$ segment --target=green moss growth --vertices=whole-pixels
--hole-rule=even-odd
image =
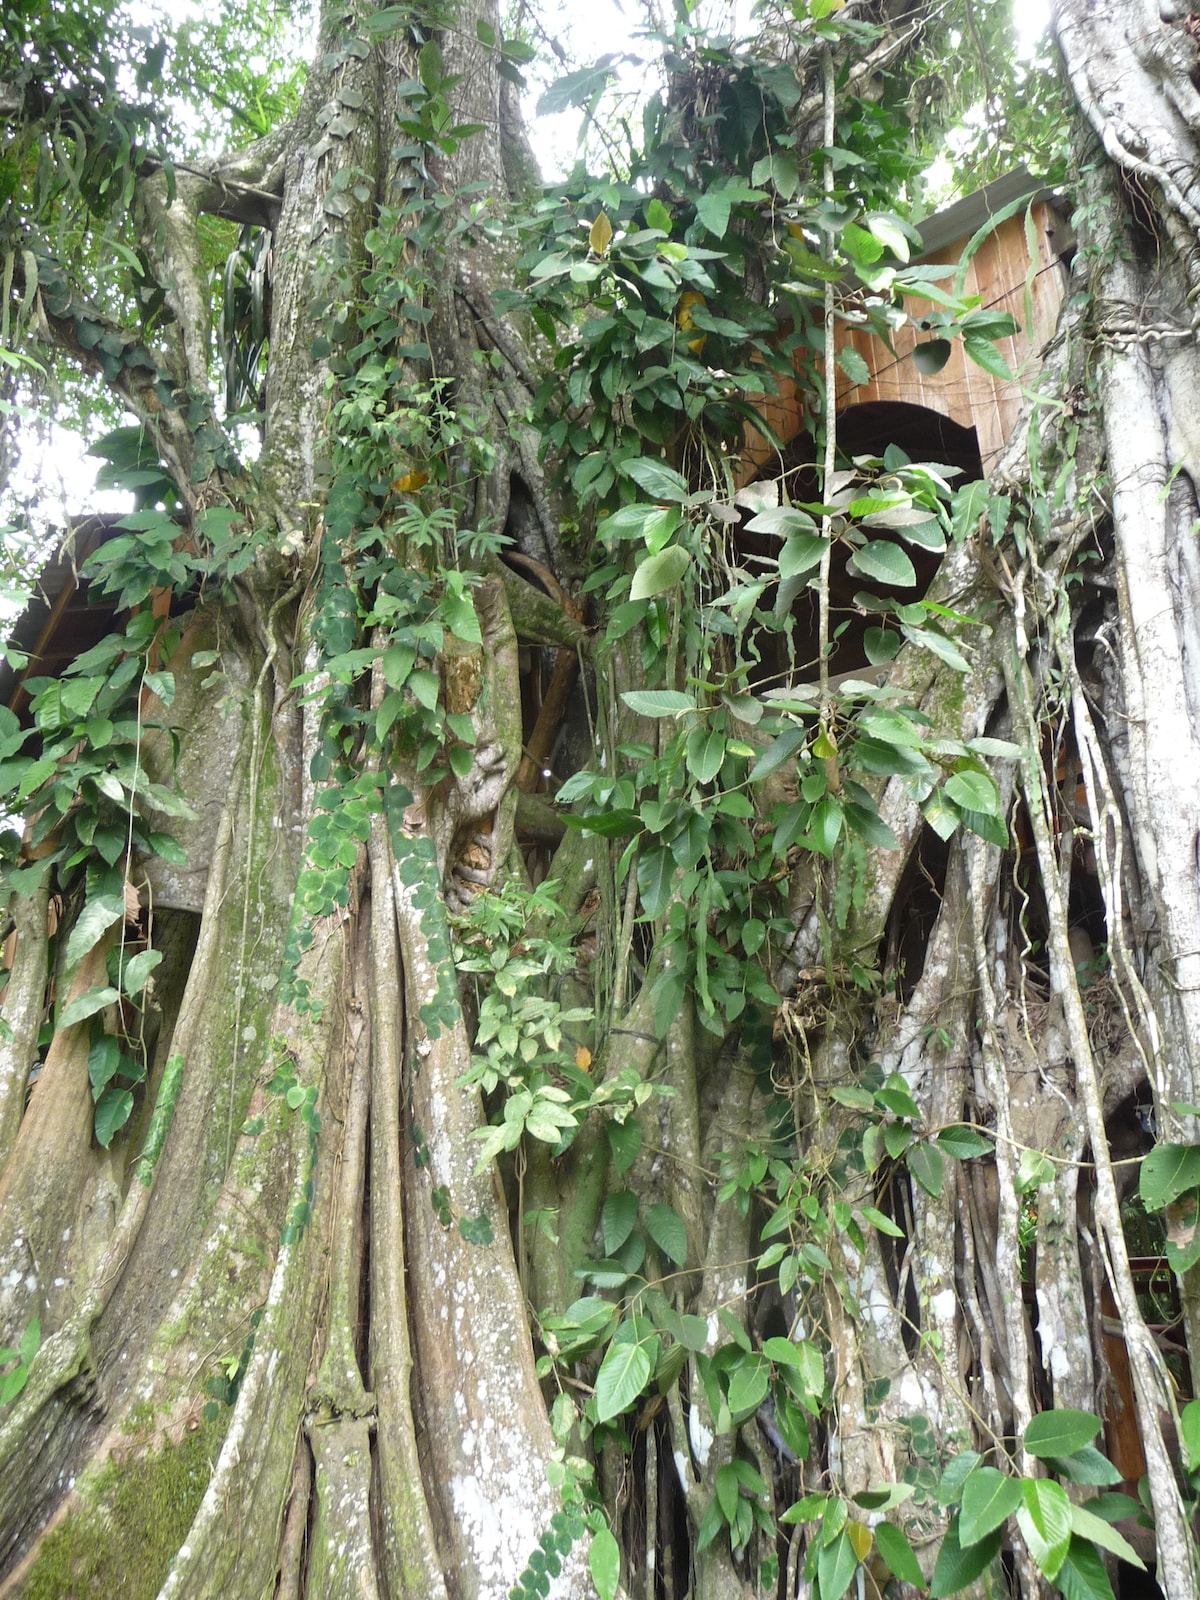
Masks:
[[[181,1442],[103,1466],[90,1485],[79,1487],[88,1504],[70,1513],[47,1537],[38,1558],[20,1592],[22,1600],[140,1600],[154,1600],[169,1571],[171,1561],[188,1535],[212,1472],[210,1444],[215,1444],[216,1429],[204,1428],[185,1434]]]

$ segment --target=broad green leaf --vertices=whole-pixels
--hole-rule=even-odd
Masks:
[[[843,825],[843,813],[841,803],[833,796],[828,796],[814,806],[810,823],[810,827],[816,847],[825,856],[831,856]]]
[[[114,1035],[104,1034],[94,1040],[89,1051],[88,1062],[88,1072],[94,1099],[98,1099],[104,1088],[120,1069],[122,1058],[119,1042]]]
[[[945,1176],[944,1158],[936,1146],[930,1143],[918,1143],[908,1150],[906,1159],[909,1170],[920,1186],[933,1198],[940,1198],[944,1188]]]
[[[686,746],[686,759],[688,770],[698,783],[711,783],[721,771],[726,751],[726,742],[724,734],[715,729],[709,730],[698,726],[689,735]]]
[[[891,1573],[899,1581],[920,1588],[924,1586],[924,1576],[909,1542],[901,1529],[890,1523],[880,1523],[874,1530],[876,1547],[880,1556]]]
[[[911,558],[897,545],[888,541],[871,540],[853,552],[853,567],[866,576],[888,585],[912,588],[916,583],[916,573]]]
[[[903,1230],[890,1218],[873,1206],[864,1205],[860,1208],[863,1218],[880,1232],[890,1237],[899,1238],[905,1237]]]
[[[875,809],[847,801],[844,805],[843,812],[847,828],[865,841],[872,848],[891,850],[899,849],[899,842],[890,826],[884,822]]]
[[[952,352],[952,346],[949,340],[939,338],[926,341],[917,345],[911,353],[911,358],[919,373],[926,376],[936,375],[946,366]]]
[[[994,1145],[971,1127],[963,1125],[953,1125],[939,1131],[935,1137],[938,1145],[945,1153],[959,1160],[967,1160],[989,1154],[995,1149]]]
[[[962,1546],[972,1545],[1003,1524],[1017,1509],[1022,1499],[1022,1480],[1002,1473],[993,1467],[981,1466],[969,1476],[963,1487],[959,1524],[959,1539]]]
[[[643,1136],[641,1123],[631,1118],[622,1124],[611,1122],[607,1123],[606,1132],[612,1156],[614,1172],[620,1177],[630,1170],[640,1152]]]
[[[956,1515],[949,1525],[942,1541],[930,1586],[931,1600],[943,1600],[966,1587],[982,1574],[1000,1550],[1003,1535],[1001,1528],[963,1549],[959,1536],[959,1519]]]
[[[101,1146],[107,1149],[115,1135],[128,1119],[133,1109],[133,1095],[129,1091],[108,1087],[103,1093],[95,1108],[95,1136]]]
[[[1183,1408],[1180,1415],[1180,1436],[1186,1458],[1189,1471],[1195,1471],[1200,1465],[1200,1400],[1191,1400]]]
[[[731,211],[731,197],[725,190],[709,189],[698,196],[695,203],[697,217],[706,229],[715,237],[719,239],[723,238],[727,230]]]
[[[136,954],[125,962],[121,975],[121,985],[125,992],[131,999],[135,999],[141,994],[151,973],[163,960],[163,952],[153,949],[147,949]]]
[[[732,1465],[726,1463],[718,1470],[714,1486],[718,1503],[726,1522],[732,1525],[735,1520],[740,1492],[740,1486]]]
[[[1029,1454],[1039,1459],[1055,1457],[1068,1457],[1094,1439],[1102,1427],[1100,1419],[1093,1414],[1071,1409],[1063,1408],[1043,1412],[1032,1419],[1025,1430],[1024,1445]]]
[[[1054,1181],[1054,1165],[1043,1152],[1030,1149],[1023,1149],[1019,1161],[1015,1181],[1015,1187],[1018,1193],[1027,1193],[1043,1185]],[[1051,1451],[1050,1454],[1062,1454],[1062,1451]]]
[[[1114,1600],[1113,1591],[1101,1556],[1092,1544],[1076,1536],[1071,1539],[1066,1558],[1057,1576],[1056,1586],[1065,1600]]]
[[[589,1569],[600,1600],[615,1600],[619,1584],[620,1572],[620,1556],[618,1544],[612,1533],[606,1526],[594,1535],[589,1551]]]
[[[902,637],[893,631],[874,626],[867,629],[864,638],[864,646],[869,664],[882,665],[893,660],[901,647]]]
[[[994,781],[986,774],[974,770],[966,769],[954,773],[945,781],[944,790],[948,798],[961,808],[989,815],[998,815],[1000,808],[1000,796]]]
[[[1139,1194],[1147,1210],[1158,1211],[1173,1203],[1189,1190],[1200,1187],[1200,1145],[1187,1145],[1171,1143],[1159,1143],[1147,1154],[1141,1165],[1139,1181]]]
[[[852,346],[845,346],[837,352],[836,361],[853,384],[860,386],[870,384],[871,371],[862,355]]]
[[[628,1409],[644,1390],[651,1376],[653,1365],[649,1351],[640,1343],[610,1344],[597,1375],[595,1387],[595,1398],[598,1421],[606,1422]]]
[[[749,1356],[744,1356],[731,1373],[728,1390],[728,1402],[730,1411],[735,1419],[754,1412],[765,1398],[769,1390],[770,1370],[768,1363],[761,1355],[755,1353]]]
[[[109,928],[124,917],[125,903],[123,893],[95,895],[89,898],[83,908],[70,935],[67,946],[67,966],[72,969],[94,947]]]
[[[1122,1482],[1122,1476],[1118,1468],[1098,1449],[1090,1445],[1086,1445],[1066,1457],[1053,1456],[1045,1458],[1051,1475],[1063,1480],[1080,1485],[1109,1487]]]
[[[676,869],[676,865],[672,852],[665,847],[644,849],[637,862],[637,881],[645,914],[652,919],[656,919],[664,913],[670,900]]]
[[[818,1548],[817,1571],[821,1600],[840,1600],[850,1584],[859,1565],[858,1559],[847,1531],[844,1527],[833,1541]]]
[[[649,556],[639,564],[634,574],[629,597],[633,601],[651,598],[674,589],[691,564],[691,555],[681,545],[672,545],[656,555]]]
[[[623,692],[620,697],[629,709],[642,716],[657,718],[676,716],[683,712],[696,710],[695,702],[692,698],[678,691],[670,690],[637,690]]]
[[[963,342],[966,354],[979,366],[991,375],[1006,382],[1014,382],[1014,377],[1006,361],[994,344],[986,339],[974,337],[966,337]]]
[[[41,1345],[41,1339],[40,1320],[35,1317],[28,1324],[22,1336],[18,1352],[19,1359],[26,1367],[31,1364]]]
[[[620,471],[634,482],[656,501],[681,502],[687,499],[690,491],[686,481],[681,475],[661,460],[650,457],[640,457],[620,463]]]
[[[605,1255],[613,1257],[632,1233],[637,1221],[638,1207],[638,1196],[630,1191],[621,1191],[608,1196],[602,1209],[601,1226]]]
[[[784,580],[795,578],[819,566],[829,543],[819,536],[801,531],[788,536],[779,554],[778,561],[780,577]]]
[[[1045,1577],[1053,1582],[1063,1564],[1071,1538],[1072,1524],[1071,1504],[1062,1486],[1048,1479],[1024,1479],[1022,1485],[1022,1502],[1016,1512],[1018,1526],[1034,1560]]]
[[[757,781],[765,778],[785,764],[804,744],[807,738],[807,731],[801,727],[788,727],[766,749],[755,764],[749,775],[750,782]]]
[[[1145,1565],[1130,1543],[1106,1521],[1095,1515],[1084,1506],[1073,1504],[1071,1508],[1071,1524],[1073,1534],[1086,1539],[1116,1555],[1120,1559],[1142,1570],[1146,1570]]]
[[[936,1491],[937,1504],[947,1507],[959,1504],[967,1481],[982,1463],[982,1457],[975,1451],[965,1451],[952,1458],[943,1472]]]
[[[957,644],[937,629],[930,627],[918,627],[906,624],[901,629],[904,636],[919,647],[929,650],[956,670],[964,673],[970,671],[970,663]]]
[[[654,1204],[647,1209],[645,1217],[646,1231],[657,1246],[670,1260],[680,1267],[685,1266],[688,1250],[686,1229],[682,1220],[669,1204]]]
[[[901,262],[908,263],[910,256],[910,244],[902,224],[899,219],[887,213],[871,215],[867,220],[867,226],[871,233],[885,245]]]
[[[109,1005],[118,1002],[121,996],[116,988],[107,986],[90,989],[78,996],[67,1005],[58,1020],[58,1028],[68,1027],[92,1016]]]

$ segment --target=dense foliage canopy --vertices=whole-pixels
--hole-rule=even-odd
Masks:
[[[1063,75],[1013,56],[1004,11],[803,0],[758,8],[750,39],[709,31],[683,2],[631,44],[656,75],[631,116],[618,51],[551,76],[542,108],[581,112],[587,160],[546,188],[526,142],[518,91],[555,25],[486,4],[321,8],[311,62],[295,60],[302,22],[260,2],[173,26],[152,11],[6,0],[0,59],[0,353],[10,440],[41,410],[79,428],[132,511],[75,519],[12,648],[0,724],[7,908],[0,1102],[0,1595],[733,1595],[1132,1593],[1149,1565],[1168,1600],[1195,1595],[1200,1419],[1188,1358],[1199,1336],[1200,1078],[1196,579],[1197,49],[1190,18],[1059,5]],[[973,434],[926,410],[843,405],[877,376],[865,349],[933,384],[953,360],[1023,398],[1017,430],[985,479]],[[1040,175],[976,218],[957,261],[926,249],[930,159],[968,186],[1021,159]],[[968,272],[1002,225],[1027,248],[1020,318]],[[1045,270],[1064,283],[1058,332],[1035,349],[1034,280]],[[1043,173],[1058,184],[1059,258],[1041,264]],[[31,559],[14,520],[10,566]]]

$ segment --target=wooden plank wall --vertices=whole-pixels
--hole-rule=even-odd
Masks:
[[[985,474],[992,467],[1016,421],[1023,396],[1039,370],[1041,353],[1053,334],[1066,289],[1067,273],[1059,257],[1054,235],[1062,236],[1063,222],[1047,203],[1033,206],[1029,219],[1038,256],[1031,272],[1024,210],[1000,225],[984,241],[968,264],[964,293],[980,296],[983,309],[1010,312],[1019,324],[1019,333],[996,344],[1016,378],[1012,383],[991,376],[967,357],[961,340],[954,340],[948,364],[937,375],[922,375],[909,357],[916,344],[937,335],[907,326],[893,337],[894,353],[870,332],[840,321],[838,347],[852,346],[864,359],[872,375],[870,383],[855,385],[839,369],[838,410],[873,401],[919,405],[976,430]],[[796,388],[790,386],[761,407],[785,445],[806,427]],[[749,477],[767,466],[774,454],[758,435],[748,441]],[[964,238],[921,259],[926,263],[957,264],[969,240]],[[905,298],[908,309],[919,313],[923,302]],[[1032,328],[1026,329],[1027,308],[1032,307]],[[952,277],[939,281],[946,289],[952,286]]]

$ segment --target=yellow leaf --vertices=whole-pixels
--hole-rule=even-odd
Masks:
[[[706,302],[702,294],[694,290],[690,290],[681,295],[677,311],[677,321],[681,331],[688,332],[694,325],[693,308],[697,306],[705,306]],[[693,353],[699,355],[703,349],[707,336],[704,332],[685,342],[687,347]]]
[[[595,255],[602,257],[606,255],[613,237],[613,228],[606,214],[602,211],[598,217],[592,222],[589,233],[589,244],[592,251]]]
[[[860,1563],[865,1560],[872,1546],[873,1538],[871,1530],[864,1525],[855,1521],[851,1520],[846,1523],[846,1531],[855,1554]]]
[[[429,481],[428,474],[415,470],[406,473],[392,481],[391,487],[394,491],[403,492],[414,492],[425,486]]]
[[[590,1051],[584,1046],[579,1046],[575,1055],[575,1064],[580,1071],[587,1072],[592,1062],[592,1056]]]

